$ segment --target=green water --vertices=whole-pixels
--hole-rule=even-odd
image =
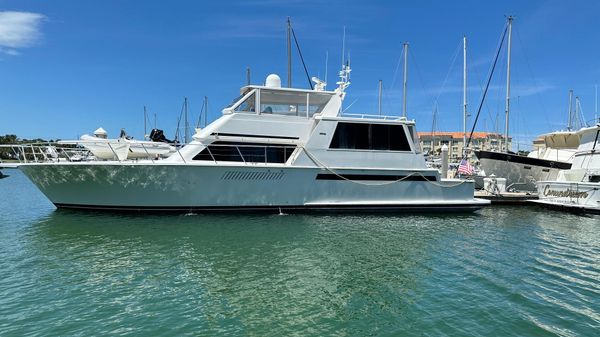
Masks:
[[[492,207],[471,215],[131,215],[57,211],[19,172],[9,171],[10,177],[0,180],[0,336],[80,336],[107,335],[142,336],[573,336],[596,336],[600,330],[600,217],[586,217],[527,207]]]

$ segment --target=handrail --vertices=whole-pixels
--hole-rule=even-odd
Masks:
[[[57,162],[62,159],[68,161],[77,161],[71,156],[78,155],[84,160],[90,160],[90,154],[89,150],[82,148],[64,146],[60,144],[46,143],[31,143],[29,144],[0,144],[0,152],[5,154],[9,154],[8,159],[18,160],[19,163],[27,163],[32,162],[36,163],[45,162]]]
[[[394,120],[410,121],[405,117],[401,116],[383,115],[362,114],[350,113],[342,113],[341,116],[356,117],[363,119],[367,118],[372,119]]]

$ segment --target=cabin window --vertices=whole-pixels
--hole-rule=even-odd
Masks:
[[[346,149],[376,150],[411,151],[410,145],[402,125],[373,124],[359,123],[353,123],[339,122],[336,129],[329,148]]]
[[[226,161],[235,162],[258,163],[285,163],[292,154],[296,147],[292,145],[278,144],[247,143],[235,142],[228,142],[218,141],[213,143],[196,155],[192,160],[207,161]]]
[[[236,107],[235,110],[236,112],[240,112],[255,113],[256,99],[256,94],[254,93],[251,95]]]

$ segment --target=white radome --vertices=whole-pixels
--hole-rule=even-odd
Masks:
[[[271,88],[281,88],[281,81],[280,77],[276,74],[271,74],[269,75],[268,75],[265,82],[265,86]]]

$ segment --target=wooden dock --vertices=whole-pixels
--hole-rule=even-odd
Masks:
[[[538,198],[537,193],[511,192],[507,192],[495,194],[491,194],[483,191],[475,191],[475,197],[483,199],[490,200],[492,204],[524,204],[531,200],[537,200]]]

